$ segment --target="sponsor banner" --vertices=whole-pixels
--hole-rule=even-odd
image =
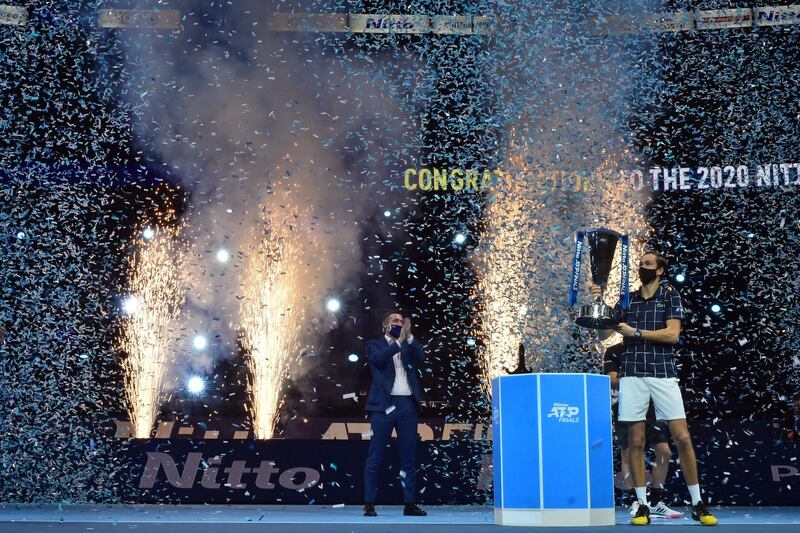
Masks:
[[[102,28],[142,28],[165,29],[176,29],[180,27],[180,12],[176,10],[142,10],[120,9],[102,9],[98,11],[98,26]]]
[[[796,24],[800,23],[800,5],[793,5],[789,6],[771,6],[754,8],[754,21],[756,26],[776,26],[781,25]]]
[[[0,5],[0,25],[26,25],[28,18],[27,8],[7,5]]]
[[[484,16],[472,16],[473,32],[475,34],[488,35],[494,33],[495,26],[495,22],[492,18]]]
[[[344,32],[348,31],[347,25],[348,21],[348,14],[342,14],[282,13],[277,13],[267,17],[267,28],[273,31],[303,31],[326,32]]]
[[[132,503],[164,503],[361,504],[363,497],[363,467],[370,442],[358,440],[257,440],[232,441],[195,439],[159,440],[131,439],[119,442],[117,459],[128,465],[110,490],[121,491],[114,495]],[[712,424],[693,423],[691,428],[704,483],[704,492],[712,505],[796,505],[800,496],[800,464],[797,459],[800,446],[777,435],[769,421],[743,424],[737,421],[718,421]],[[425,504],[484,504],[491,501],[493,467],[491,444],[466,441],[419,442],[417,452],[419,502]],[[378,494],[379,503],[402,503],[399,475],[399,456],[395,440],[387,453],[385,469],[380,473],[382,484]],[[581,426],[582,411],[575,412],[576,402],[554,400],[543,406],[545,420],[569,432]],[[687,497],[685,485],[673,463],[666,489],[678,499]],[[615,471],[619,472],[619,450],[615,449]],[[622,486],[622,477],[617,473],[618,488]]]
[[[753,27],[752,8],[736,8],[734,9],[711,10],[697,11],[695,16],[697,30]]]
[[[360,441],[285,440],[235,441],[178,440],[174,441],[130,440],[123,450],[130,468],[120,481],[119,490],[133,493],[122,495],[126,500],[144,503],[311,504],[363,504],[363,470],[369,443]],[[484,504],[489,502],[491,483],[491,447],[477,443],[452,442],[448,443],[419,443],[417,450],[417,486],[420,504]],[[380,473],[381,482],[377,504],[399,504],[403,502],[398,450],[395,441],[387,454],[385,467]]]
[[[357,33],[399,33],[418,34],[430,32],[430,18],[426,15],[384,15],[362,14],[349,14],[349,24],[350,31]]]
[[[437,34],[473,34],[472,17],[468,16],[431,16],[431,32]]]
[[[302,418],[298,417],[283,428],[280,434],[281,439],[320,440],[370,440],[372,435],[369,420],[362,418]],[[250,429],[242,429],[242,420],[223,418],[200,422],[168,420],[158,421],[155,431],[151,435],[151,440],[189,439],[218,440],[249,440],[255,437]],[[422,418],[418,424],[418,434],[421,441],[491,441],[493,437],[491,425],[478,422],[460,422],[448,421],[442,418]],[[129,439],[132,435],[132,423],[126,420],[114,420],[115,426],[113,436],[117,439]]]
[[[659,13],[647,17],[645,23],[647,28],[653,31],[660,32],[667,32],[690,31],[695,28],[695,20],[694,15],[690,12],[675,12],[673,13]]]
[[[797,505],[800,497],[800,486],[798,476],[800,442],[788,440],[784,430],[773,427],[771,421],[723,420],[714,419],[700,424],[698,419],[689,421],[703,484],[703,491],[713,505],[742,505],[746,506],[765,505]],[[688,497],[684,480],[677,474],[673,463],[666,485],[669,493],[684,498]],[[625,482],[620,474],[618,488]],[[619,452],[615,450],[618,460]]]

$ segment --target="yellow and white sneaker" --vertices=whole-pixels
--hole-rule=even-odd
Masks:
[[[636,514],[640,505],[639,500],[634,500],[636,501],[633,501],[629,509],[629,512],[632,519]]]
[[[708,509],[706,505],[702,501],[694,505],[692,513],[692,520],[699,521],[701,525],[710,526],[717,525],[718,521]]]
[[[650,508],[647,504],[642,502],[638,502],[639,504],[635,514],[631,521],[631,525],[638,526],[649,525],[651,521],[650,514]]]

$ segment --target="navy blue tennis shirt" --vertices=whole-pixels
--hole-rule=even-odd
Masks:
[[[631,294],[630,308],[626,311],[621,310],[619,303],[614,308],[615,317],[619,312],[620,320],[636,329],[647,331],[663,329],[667,327],[667,319],[684,319],[684,311],[680,294],[664,279],[650,299],[643,299],[640,289]],[[624,350],[620,372],[620,377],[644,377],[677,378],[677,371],[675,366],[673,345],[659,343],[627,336],[624,340]]]

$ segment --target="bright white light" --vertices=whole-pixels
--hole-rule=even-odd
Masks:
[[[718,304],[713,304],[710,309],[714,313],[719,313],[721,310],[721,306]]]
[[[126,314],[131,315],[136,314],[140,309],[140,303],[138,299],[133,295],[129,295],[123,302],[123,309]]]
[[[145,240],[150,240],[155,236],[155,232],[152,228],[148,227],[142,231],[142,235]]]
[[[334,298],[331,298],[327,300],[326,305],[326,309],[330,312],[337,312],[340,308],[340,304],[339,300]]]
[[[193,344],[194,348],[198,350],[202,350],[206,348],[208,343],[208,342],[205,336],[201,335],[196,335],[193,340]]]
[[[224,263],[228,261],[230,256],[228,251],[222,248],[218,250],[216,254],[216,258],[219,262]]]
[[[685,275],[683,274],[677,274],[675,277],[675,281],[678,283],[683,283],[685,280]]]
[[[356,353],[352,353],[348,355],[348,361],[353,363],[358,362],[359,358],[359,357]]]
[[[198,394],[204,391],[205,386],[205,382],[203,378],[198,376],[192,376],[187,382],[187,388],[190,393],[194,394]]]
[[[226,212],[230,214],[231,213],[234,211],[230,208],[229,208],[225,210],[227,211]]]
[[[26,238],[26,235],[24,231],[19,231],[18,233],[17,231],[16,237],[21,240]]]
[[[466,236],[461,233],[457,233],[454,238],[454,242],[459,245],[464,243],[466,240]]]
[[[385,210],[387,211],[384,211],[384,216],[388,218],[389,217],[391,216],[391,212],[389,210]]]
[[[469,346],[473,346],[477,343],[476,342],[474,338],[468,338],[466,342],[467,345]]]

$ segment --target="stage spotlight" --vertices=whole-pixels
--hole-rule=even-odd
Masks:
[[[135,314],[139,311],[140,307],[140,303],[137,297],[133,295],[129,295],[123,302],[123,309],[126,314],[131,315]]]
[[[466,236],[462,233],[457,233],[454,238],[454,243],[459,245],[463,244],[466,240]]]
[[[337,312],[340,308],[340,303],[338,299],[334,298],[331,298],[327,300],[326,304],[326,308],[329,312],[333,313]]]
[[[202,393],[205,387],[205,382],[203,378],[198,376],[192,376],[187,382],[187,389],[190,393],[194,394],[198,394]]]
[[[194,348],[198,350],[202,350],[206,348],[208,343],[208,342],[205,336],[201,335],[196,335],[193,340],[193,344]]]
[[[710,306],[711,313],[712,312],[718,315],[722,310],[722,308],[720,304],[715,303]]]
[[[389,210],[385,210],[384,212],[384,216],[388,218],[389,217],[391,216],[391,212]]]
[[[142,235],[145,240],[150,240],[155,237],[155,232],[151,227],[147,227],[142,231]]]
[[[22,240],[26,238],[26,235],[24,231],[18,231],[16,234],[17,239]]]
[[[216,258],[219,262],[224,263],[228,261],[230,256],[228,251],[223,248],[222,248],[218,250],[216,254]]]
[[[679,273],[674,278],[676,282],[677,283],[681,284],[685,282],[686,278],[684,274],[683,273]]]
[[[354,363],[358,362],[359,361],[359,357],[358,354],[354,353],[350,353],[347,358],[349,362]]]

